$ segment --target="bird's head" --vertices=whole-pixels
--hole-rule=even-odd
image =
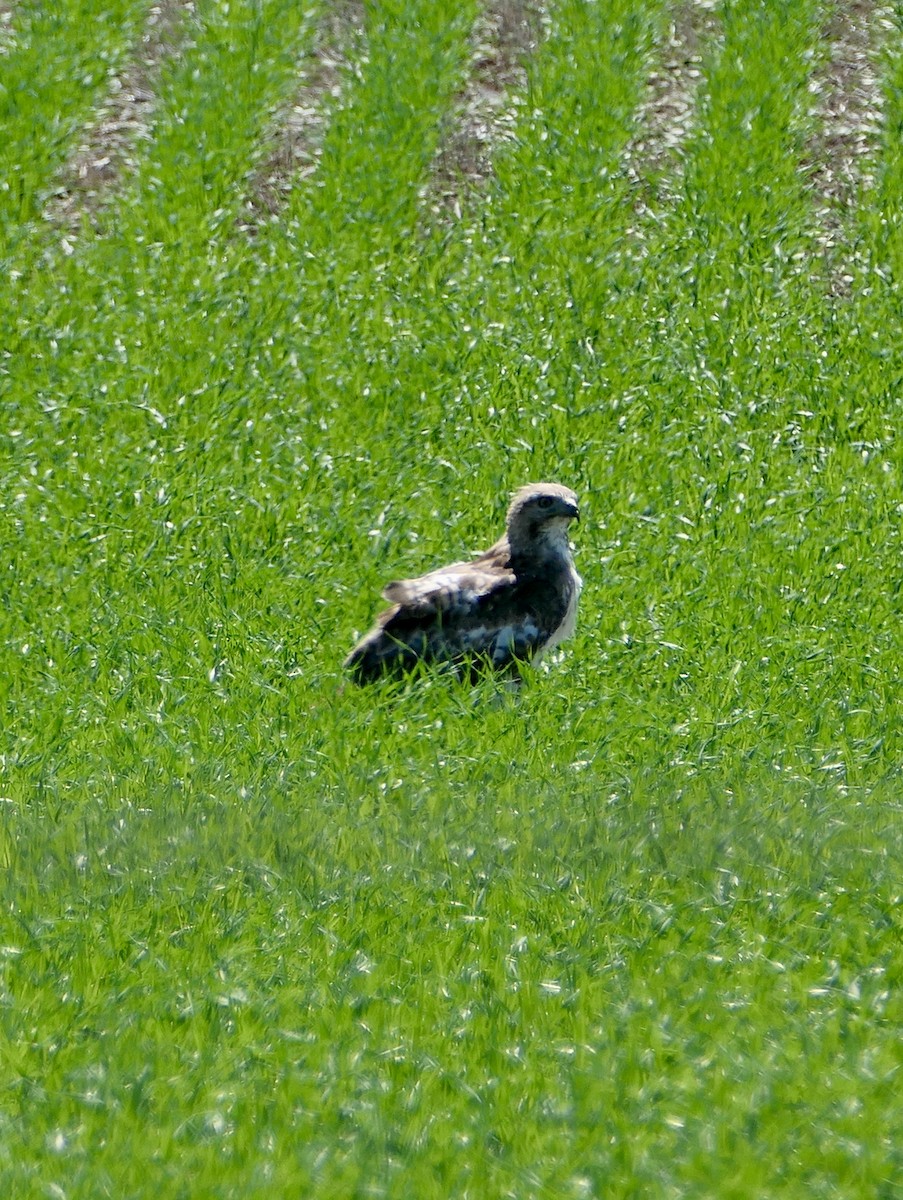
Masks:
[[[571,489],[555,483],[532,483],[521,488],[513,495],[507,516],[507,531],[512,553],[568,553],[568,527],[571,520],[579,519],[578,498]]]

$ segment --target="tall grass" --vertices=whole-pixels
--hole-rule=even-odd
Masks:
[[[0,1186],[10,1196],[900,1197],[899,52],[890,39],[882,61],[884,136],[834,251],[819,238],[812,75],[819,70],[827,11],[817,3],[735,0],[721,5],[700,49],[702,76],[688,135],[663,178],[638,182],[633,155],[646,79],[681,13],[659,2],[549,5],[490,178],[439,204],[434,173],[471,61],[477,4],[369,4],[321,100],[325,130],[314,170],[288,179],[271,215],[254,191],[297,81],[315,83],[327,5],[202,3],[185,16],[184,45],[163,63],[148,141],[79,231],[64,238],[41,213],[101,91],[75,89],[82,42],[59,35],[48,10],[18,6],[1,60],[8,171],[22,181],[3,214],[14,266],[0,278]],[[577,638],[515,695],[437,677],[360,690],[345,685],[339,665],[380,584],[485,545],[499,533],[508,487],[550,476],[577,487],[587,516],[576,535],[585,583]],[[87,4],[65,10],[93,56],[123,58],[141,11],[110,9],[99,26]]]

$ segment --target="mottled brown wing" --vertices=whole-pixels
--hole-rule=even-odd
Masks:
[[[561,591],[564,579],[521,577],[491,551],[473,563],[454,564],[418,578],[389,584],[383,594],[395,604],[378,618],[377,623],[352,652],[345,664],[361,681],[406,670],[420,660],[458,663],[468,659],[482,660],[499,669],[534,655],[546,642],[563,620],[569,597]]]
[[[411,615],[438,615],[448,613],[462,615],[481,599],[504,587],[513,585],[516,581],[515,573],[505,566],[477,560],[471,563],[455,563],[420,577],[389,583],[383,590],[383,596],[394,604],[404,607]]]

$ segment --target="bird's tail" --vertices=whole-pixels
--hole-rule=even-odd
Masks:
[[[400,674],[416,665],[424,650],[423,646],[415,646],[390,635],[383,628],[379,627],[372,630],[359,641],[344,661],[344,666],[358,683],[372,682],[389,674]]]

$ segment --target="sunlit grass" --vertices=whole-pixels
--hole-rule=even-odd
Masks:
[[[900,332],[896,279],[903,178],[895,139],[899,46],[884,59],[887,132],[833,252],[820,243],[809,151],[824,12],[818,4],[726,3],[705,46],[695,120],[661,190],[626,171],[636,109],[671,13],[662,2],[552,5],[491,180],[461,195],[459,216],[437,201],[431,172],[466,73],[476,4],[370,4],[325,109],[318,172],[295,176],[272,217],[252,194],[276,113],[289,105],[295,72],[314,77],[316,5],[198,4],[177,59],[162,64],[151,139],[79,233],[66,240],[39,213],[66,152],[62,141],[31,146],[27,205],[6,212],[17,264],[1,281],[3,734],[0,815],[0,1181],[4,1194],[85,1196],[900,1197],[901,811],[899,802]],[[374,611],[381,583],[487,546],[500,532],[509,487],[555,477],[582,493],[577,559],[585,582],[577,637],[515,695],[487,680],[474,689],[428,673],[399,685],[348,687],[339,663]],[[48,33],[43,111],[72,104],[61,44]],[[0,65],[22,71],[32,43],[13,38]]]

